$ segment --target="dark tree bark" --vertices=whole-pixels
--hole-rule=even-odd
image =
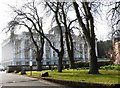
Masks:
[[[41,47],[39,49],[39,46],[34,38],[34,35],[31,29],[28,25],[24,24],[25,27],[27,27],[30,33],[31,38],[36,48],[36,55],[37,69],[35,70],[40,71],[42,71],[42,62],[41,62],[43,58],[44,50],[44,39],[41,34],[39,37],[40,37],[40,41]],[[23,25],[23,24],[22,23],[22,25]]]
[[[66,26],[65,28],[66,32],[65,31],[66,43],[68,55],[70,62],[70,68],[75,68],[74,59],[74,54],[73,41],[70,31],[70,28],[69,30]]]
[[[40,55],[40,51],[37,51],[36,55],[37,53],[36,57],[37,67],[37,71],[42,71],[42,62],[41,64],[42,57]]]
[[[43,56],[43,50],[42,48],[39,52],[38,50],[36,54],[38,55],[36,55],[37,67],[37,71],[42,71],[42,61],[41,63]]]
[[[39,49],[37,49],[36,55],[37,53],[36,57],[37,65],[37,71],[42,71],[42,62],[44,51],[44,39],[41,34],[40,36],[41,40],[40,38],[41,44],[41,48]]]
[[[90,56],[89,70],[89,74],[99,74],[98,67],[97,59],[96,54],[95,46],[95,42],[94,41],[96,40],[90,40],[89,48]]]
[[[75,11],[79,24],[80,25],[85,36],[88,43],[90,56],[89,70],[89,74],[99,74],[98,67],[97,59],[96,55],[95,46],[95,39],[94,24],[94,20],[90,10],[91,10],[91,7],[89,7],[89,2],[82,2],[83,8],[85,13],[86,21],[86,26],[84,23],[81,16],[78,8],[80,6],[75,2],[73,2],[73,4]]]
[[[76,19],[69,22],[69,23],[68,25],[67,18],[67,12],[64,11],[67,9],[69,9],[69,7],[65,6],[69,3],[62,2],[61,3],[60,8],[61,6],[61,13],[63,14],[60,14],[61,18],[62,19],[60,19],[64,26],[65,30],[65,37],[67,49],[68,55],[70,62],[70,68],[75,68],[74,59],[74,50],[73,41],[70,29],[70,27],[72,23],[72,22],[76,21]]]
[[[60,49],[56,49],[51,43],[49,39],[43,35],[50,45],[53,50],[55,50],[58,55],[58,72],[62,72],[63,66],[62,62],[64,53],[64,49],[63,36],[63,32],[61,24],[59,20],[59,12],[60,2],[53,2],[55,3],[51,2],[46,2],[46,4],[49,8],[54,14],[55,16],[55,20],[59,29],[60,33],[59,37],[60,35]]]
[[[62,27],[59,21],[58,15],[59,13],[58,14],[59,10],[59,6],[60,4],[61,3],[57,2],[57,5],[55,13],[55,18],[59,28],[60,32],[60,47],[61,49],[58,54],[59,59],[58,62],[58,72],[62,72],[63,66],[62,62],[64,53],[64,49],[63,38],[63,32]]]
[[[58,72],[62,72],[63,66],[62,61],[64,52],[60,52],[58,55],[59,59],[58,60]]]

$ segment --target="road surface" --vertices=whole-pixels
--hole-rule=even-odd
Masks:
[[[0,72],[0,87],[5,88],[69,88],[69,87],[54,83],[43,80],[42,79],[32,78],[20,75],[10,73]]]

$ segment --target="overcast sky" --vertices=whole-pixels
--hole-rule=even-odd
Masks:
[[[3,33],[1,33],[1,31],[4,27],[5,29],[5,27],[11,18],[12,16],[12,14],[10,14],[11,12],[7,4],[17,6],[20,4],[21,4],[22,1],[25,1],[23,0],[0,0],[0,60],[1,58],[1,44],[3,40],[4,38],[5,40],[5,34]],[[103,14],[102,19],[98,19],[97,21],[99,22],[95,25],[96,27],[96,34],[98,39],[101,40],[106,40],[107,38],[108,32],[108,28],[109,30],[105,16],[105,14]]]

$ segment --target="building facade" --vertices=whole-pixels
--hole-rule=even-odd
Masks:
[[[2,64],[3,66],[14,65],[29,65],[29,62],[32,61],[34,66],[35,64],[36,66],[35,52],[35,48],[30,37],[30,34],[27,32],[23,32],[22,34],[14,35],[14,37],[13,38],[9,38],[3,41],[2,46]],[[79,35],[80,36],[76,36],[73,32],[72,37],[73,37],[74,51],[74,57],[75,61],[89,61],[89,55],[87,42],[86,42],[84,37]],[[56,64],[57,66],[58,62],[58,58],[57,56],[58,56],[56,52],[50,47],[49,43],[45,40],[44,51],[43,59],[42,61],[43,65],[52,65]],[[54,46],[58,49],[60,48],[60,43],[59,38],[60,40],[59,31],[57,28],[58,27],[55,27],[48,32],[50,33],[45,35],[49,38],[53,45]],[[64,65],[65,64],[69,64],[69,59],[68,57],[66,45],[65,38],[64,39],[64,47],[65,51],[63,52],[65,52],[63,60]],[[39,42],[38,35],[35,33],[34,32],[34,37],[39,44]],[[96,50],[97,52],[97,47]]]

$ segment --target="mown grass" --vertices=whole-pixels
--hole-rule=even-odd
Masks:
[[[113,64],[113,65],[101,66],[100,69],[107,70],[116,70],[120,71],[120,64],[116,65],[118,64]]]
[[[53,78],[53,79],[62,80],[74,81],[79,82],[86,82],[93,83],[108,84],[119,84],[120,82],[120,73],[116,70],[100,70],[100,73],[102,74],[88,74],[88,70],[82,69],[83,70],[79,69],[81,70],[69,69],[71,70],[63,70],[63,72],[61,73],[57,72],[57,70],[52,70],[54,71],[48,70],[44,70],[48,72],[49,72],[49,76]],[[32,74],[33,77],[40,77],[40,74],[45,71],[40,72],[38,71],[33,71]],[[30,74],[29,70],[27,73],[28,77]]]

